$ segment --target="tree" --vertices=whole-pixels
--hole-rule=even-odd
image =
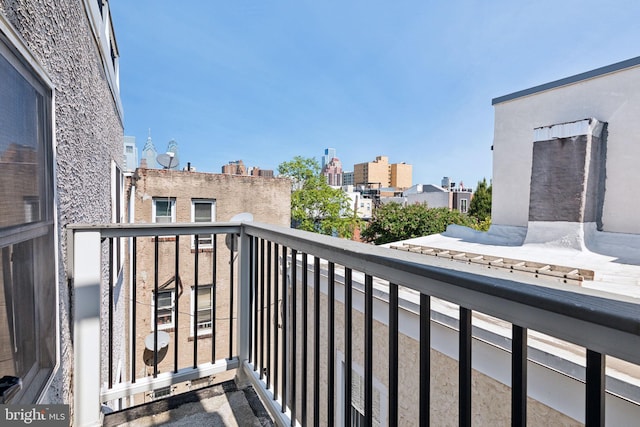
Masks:
[[[475,217],[479,223],[486,222],[488,218],[490,223],[492,199],[492,186],[487,184],[486,178],[483,178],[483,180],[479,181],[475,192],[469,206],[468,215]]]
[[[377,208],[367,226],[363,231],[361,235],[365,241],[381,244],[445,232],[449,224],[457,224],[471,227],[476,221],[456,210],[450,210],[446,208],[428,208],[426,204],[416,204],[405,206],[392,201]]]
[[[340,189],[334,189],[327,184],[325,177],[321,174],[318,162],[313,158],[305,158],[297,155],[290,161],[281,163],[278,167],[278,173],[282,176],[290,177],[292,181],[291,212],[293,227],[300,229],[328,235],[336,235],[340,237],[351,238],[355,229],[361,221],[354,215],[350,205],[350,198]]]

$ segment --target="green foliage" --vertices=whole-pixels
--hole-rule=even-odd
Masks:
[[[456,210],[451,211],[447,208],[428,208],[426,204],[415,204],[404,207],[400,204],[393,202],[381,206],[376,209],[369,223],[360,236],[366,241],[381,244],[444,232],[449,224],[457,224],[472,227],[476,224],[476,220]]]
[[[335,235],[347,238],[351,238],[356,227],[360,224],[360,220],[354,215],[350,205],[350,198],[340,189],[334,189],[327,184],[325,178],[320,172],[319,164],[315,159],[296,156],[291,161],[283,162],[278,167],[278,171],[281,176],[286,176],[292,178],[291,211],[292,222],[295,228],[330,235]]]
[[[469,206],[468,215],[475,217],[479,224],[486,223],[488,219],[490,225],[492,198],[492,186],[487,184],[486,178],[483,178],[483,180],[479,181],[475,192]]]

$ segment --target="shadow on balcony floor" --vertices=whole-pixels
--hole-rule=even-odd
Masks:
[[[238,389],[234,381],[230,380],[213,386],[169,397],[165,399],[133,407],[125,410],[112,413],[105,416],[103,425],[108,427],[117,426],[141,427],[148,426],[192,426],[196,425],[205,426],[274,426],[273,422],[253,388],[249,386],[243,389]]]

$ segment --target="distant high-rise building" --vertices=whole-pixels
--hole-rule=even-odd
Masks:
[[[354,165],[354,185],[371,185],[377,188],[390,186],[390,167],[387,156],[377,156],[373,162],[369,162],[357,164]]]
[[[397,189],[403,190],[408,188],[412,186],[412,165],[403,162],[399,163],[391,164],[390,167],[391,177],[390,182],[390,186]]]
[[[178,170],[179,164],[180,164],[178,142],[173,139],[168,142],[167,151],[167,153],[173,153],[174,155],[172,160],[170,169],[174,170]]]
[[[133,136],[124,136],[124,172],[133,172],[138,165],[138,151],[136,145],[136,138]]]
[[[354,174],[353,170],[348,172],[343,172],[342,175],[342,185],[345,186],[350,185],[354,185]]]
[[[334,158],[336,158],[336,152],[335,148],[326,148],[324,151],[324,155],[322,156],[321,165],[321,170],[323,170],[326,165]]]
[[[335,157],[328,162],[324,165],[321,173],[325,176],[329,185],[334,186],[342,186],[342,166],[340,160]]]
[[[222,166],[222,174],[241,175],[247,175],[247,169],[242,160],[235,161],[231,161],[226,165]]]
[[[149,130],[149,134],[144,146],[142,152],[141,160],[144,160],[146,164],[146,168],[153,169],[159,169],[160,167],[157,162],[157,157],[158,153],[152,141],[151,134],[151,130]]]
[[[404,189],[412,186],[412,166],[404,163],[389,164],[387,156],[377,156],[373,162],[362,163],[354,165],[354,185],[364,185],[373,188],[380,188],[391,187]]]

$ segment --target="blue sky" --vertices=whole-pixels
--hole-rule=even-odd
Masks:
[[[637,0],[589,1],[462,0],[440,1],[384,1],[284,0],[184,1],[112,0],[110,4],[120,53],[120,86],[125,115],[125,134],[135,136],[140,151],[150,129],[158,152],[164,151],[170,139],[178,140],[182,166],[189,160],[199,171],[218,172],[228,161],[242,159],[246,165],[277,170],[277,165],[298,155],[320,159],[325,147],[335,148],[345,170],[352,170],[354,164],[373,160],[377,155],[387,155],[391,163],[405,162],[413,165],[413,183],[439,183],[443,175],[473,187],[481,179],[492,175],[493,98],[640,55],[640,4]]]

